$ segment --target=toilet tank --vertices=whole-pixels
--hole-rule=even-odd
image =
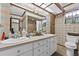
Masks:
[[[66,35],[66,41],[69,42],[78,43],[79,37],[79,36],[78,36]]]

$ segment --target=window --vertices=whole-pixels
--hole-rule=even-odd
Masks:
[[[79,10],[77,10],[77,14],[79,15]]]
[[[68,12],[68,17],[71,17],[72,15],[71,11],[69,14]]]
[[[79,24],[79,10],[71,12],[65,14],[65,24]]]
[[[73,12],[73,16],[74,16],[78,13],[77,12],[78,11]]]

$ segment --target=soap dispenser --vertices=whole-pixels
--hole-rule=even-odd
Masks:
[[[6,38],[5,32],[3,32],[2,35],[1,40],[5,40]]]

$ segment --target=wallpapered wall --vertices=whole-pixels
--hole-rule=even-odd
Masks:
[[[72,33],[70,32],[75,33],[79,33],[79,24],[65,24],[65,17],[62,15],[60,15],[56,17],[55,22],[55,32],[57,36],[58,40],[58,43],[62,45],[64,45],[64,43],[66,40],[66,35],[68,32]]]
[[[10,4],[6,3],[0,3],[0,24],[4,27],[4,31],[7,33],[9,33],[10,25]],[[2,31],[0,29],[0,38],[1,40],[1,36],[2,32],[1,34]]]

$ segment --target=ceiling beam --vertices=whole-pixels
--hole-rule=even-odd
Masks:
[[[62,7],[65,8],[75,3],[71,3]],[[65,13],[64,14],[72,11],[73,10],[70,11],[65,11]],[[59,15],[63,13],[58,13],[60,14],[56,14]],[[74,10],[75,12],[76,10],[77,9]]]
[[[63,8],[67,7],[75,3],[70,3],[70,4],[63,6]]]
[[[65,12],[64,8],[58,3],[54,3],[62,12],[63,14]]]
[[[26,10],[26,9],[21,7],[14,4],[10,3],[10,5],[17,7],[21,9]]]
[[[42,17],[46,17],[45,16],[37,13],[31,12],[33,11],[28,10],[23,7],[10,3],[10,5],[12,5],[19,8],[29,12]]]
[[[49,3],[49,5],[45,7],[45,9],[53,4],[52,2],[50,5]]]
[[[64,14],[74,11],[75,11],[79,10],[77,9],[73,10],[70,10],[65,12]],[[63,13],[58,13],[60,14],[56,14],[59,15]]]
[[[45,3],[43,3],[39,6],[41,6]]]
[[[34,3],[32,3],[33,5],[49,13],[53,15],[54,15],[54,14],[48,11],[43,8],[42,8]]]

